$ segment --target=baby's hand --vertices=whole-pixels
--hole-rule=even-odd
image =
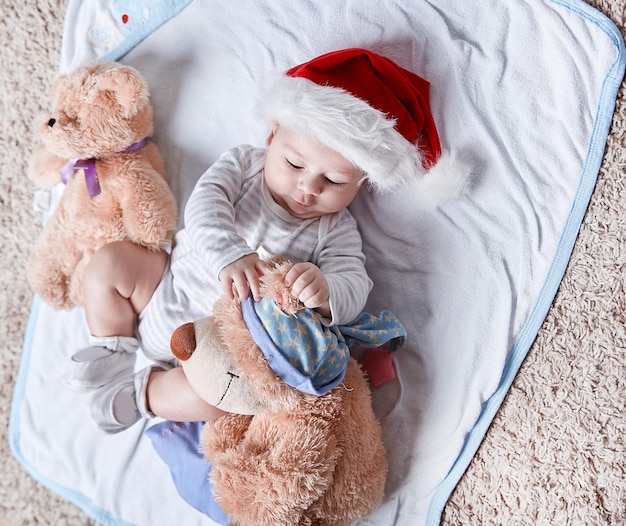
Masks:
[[[218,278],[222,286],[223,292],[232,299],[235,297],[235,290],[239,299],[244,301],[248,296],[248,290],[252,291],[253,298],[257,301],[260,299],[260,278],[269,268],[266,262],[260,259],[257,254],[250,254],[240,258],[232,263],[224,267],[219,273]]]
[[[331,318],[329,299],[330,292],[328,283],[323,273],[314,263],[305,262],[295,264],[289,271],[285,278],[285,285],[291,288],[291,295],[299,300],[307,307],[317,310],[323,317]]]

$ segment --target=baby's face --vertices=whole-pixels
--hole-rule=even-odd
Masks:
[[[264,176],[266,184],[274,200],[293,216],[303,219],[316,217],[340,211],[348,206],[356,196],[361,185],[362,172],[339,153],[326,147],[304,135],[275,124],[267,140],[268,152],[265,164]]]

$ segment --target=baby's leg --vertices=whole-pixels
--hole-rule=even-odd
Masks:
[[[93,395],[90,408],[92,417],[101,429],[109,433],[117,433],[126,429],[144,417],[149,418],[157,416],[176,421],[204,421],[219,418],[226,413],[215,407],[208,404],[197,395],[188,382],[181,367],[164,370],[155,365],[147,367],[137,372],[119,376],[109,384],[98,390]]]
[[[147,384],[146,399],[149,412],[166,419],[176,421],[203,421],[215,419],[227,413],[207,403],[198,396],[187,380],[181,367],[177,367],[168,371],[152,370]]]
[[[107,346],[96,353],[100,356],[89,365],[103,364],[100,370],[114,371],[112,380],[97,390],[92,397],[91,410],[92,416],[100,428],[109,433],[116,433],[132,425],[143,416],[160,416],[167,419],[182,421],[201,421],[213,419],[223,415],[222,411],[206,403],[193,391],[180,367],[165,371],[156,366],[150,366],[136,373],[129,371],[125,360],[128,355],[133,357],[137,344],[135,337],[137,314],[144,309],[160,282],[167,264],[167,253],[153,252],[128,242],[120,242],[105,246],[93,256],[85,275],[84,307],[93,343]],[[126,368],[127,373],[122,373],[122,366]],[[98,372],[98,378],[104,377]]]
[[[122,241],[106,245],[95,253],[86,269],[84,280],[84,307],[88,325],[92,336],[120,336],[135,337],[136,316],[147,304],[160,281],[167,263],[168,255],[163,251],[155,252],[128,241]]]
[[[91,391],[102,388],[121,376],[132,373],[136,360],[136,351],[139,345],[135,335],[137,313],[148,303],[162,276],[169,256],[164,252],[153,252],[127,241],[107,244],[96,252],[86,268],[84,279],[84,308],[90,332],[90,346],[75,353],[71,358],[68,371],[64,378],[66,385],[74,389]]]

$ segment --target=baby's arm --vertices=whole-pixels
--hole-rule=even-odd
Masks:
[[[365,256],[362,250],[362,243],[356,222],[348,211],[344,210],[330,225],[326,234],[321,240],[315,253],[313,260],[319,268],[325,279],[329,291],[328,308],[331,314],[324,317],[330,320],[329,325],[346,324],[350,322],[363,311],[372,286],[372,282],[365,268]]]
[[[238,261],[248,256],[252,256],[254,252],[238,232],[235,223],[235,211],[234,204],[237,200],[247,179],[257,173],[256,165],[263,166],[257,149],[251,152],[240,148],[235,148],[226,152],[201,176],[189,199],[184,211],[185,228],[196,250],[208,266],[209,270],[217,276],[224,272],[224,280],[220,279],[226,291],[231,295],[233,282],[240,291],[239,283],[242,270],[237,270],[228,278],[229,271],[225,268],[234,264],[239,267]],[[256,266],[245,259],[245,269]]]

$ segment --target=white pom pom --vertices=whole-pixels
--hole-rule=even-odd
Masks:
[[[439,158],[434,166],[416,181],[417,203],[424,208],[433,208],[442,204],[447,201],[456,197],[462,192],[466,185],[470,174],[470,169],[468,165],[462,161],[455,155],[449,152],[444,152]]]

